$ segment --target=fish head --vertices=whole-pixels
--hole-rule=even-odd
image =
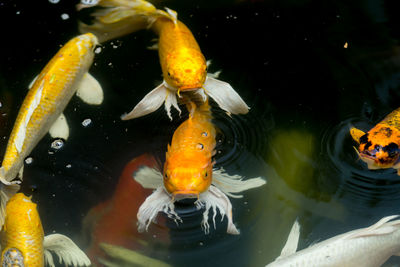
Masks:
[[[210,186],[212,179],[212,166],[211,157],[208,159],[196,152],[192,152],[188,153],[175,153],[167,157],[164,167],[163,176],[164,186],[169,193],[172,194],[174,199],[177,200],[187,198],[199,198],[199,194],[205,192]]]
[[[400,152],[399,146],[400,142],[400,132],[396,128],[385,125],[379,125],[376,126],[367,133],[366,133],[359,138],[359,147],[358,151],[361,159],[368,164],[368,169],[375,169],[388,168],[395,167],[399,160]]]
[[[198,89],[202,87],[206,79],[207,73],[207,68],[205,59],[201,52],[197,50],[191,49],[185,49],[173,54],[167,55],[168,58],[165,65],[163,69],[163,75],[165,80],[171,87],[175,88],[179,91],[189,91]]]

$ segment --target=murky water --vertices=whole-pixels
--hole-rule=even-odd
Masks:
[[[226,220],[216,225],[209,235],[204,235],[200,226],[202,214],[189,203],[181,203],[178,208],[184,223],[178,225],[165,219],[152,226],[165,235],[134,235],[130,249],[138,248],[144,254],[178,266],[264,266],[278,256],[293,222],[297,217],[302,227],[300,248],[350,230],[370,225],[382,217],[400,213],[400,178],[393,169],[371,171],[358,159],[348,132],[350,124],[366,131],[400,105],[399,72],[400,68],[399,21],[394,1],[372,0],[343,1],[162,1],[157,7],[167,6],[178,11],[179,17],[194,33],[206,58],[214,60],[209,71],[223,70],[219,79],[230,82],[251,108],[249,115],[229,117],[213,105],[214,121],[219,130],[215,165],[245,177],[264,177],[268,182],[263,187],[246,191],[243,198],[232,200],[234,222],[242,233],[238,236],[226,235]],[[74,97],[64,112],[72,131],[69,140],[62,144],[46,136],[31,154],[32,162],[26,165],[22,191],[33,196],[38,205],[45,233],[54,231],[68,235],[84,248],[89,245],[88,233],[83,233],[83,221],[90,209],[112,197],[122,171],[131,159],[149,152],[162,161],[173,132],[185,118],[185,114],[171,122],[162,109],[145,117],[130,121],[120,121],[120,115],[128,111],[162,80],[157,53],[146,49],[154,35],[150,32],[139,32],[103,45],[90,71],[101,83],[105,92],[105,102],[99,107],[88,106]],[[28,85],[62,44],[77,34],[77,20],[86,16],[75,11],[75,1],[41,1],[0,1],[1,20],[3,29],[0,58],[0,124],[0,153],[4,153],[9,134]],[[393,258],[387,266],[400,264],[399,258]],[[130,207],[113,207],[123,214]],[[132,223],[132,233],[137,227]]]

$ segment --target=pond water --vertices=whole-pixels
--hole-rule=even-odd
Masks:
[[[294,220],[298,217],[301,227],[300,248],[354,229],[371,225],[383,217],[400,213],[400,178],[393,169],[371,171],[358,159],[348,129],[352,125],[366,131],[399,106],[400,60],[398,4],[393,1],[374,0],[338,1],[289,0],[277,1],[171,1],[157,1],[157,8],[167,6],[177,11],[180,19],[191,29],[207,59],[212,59],[211,71],[223,70],[219,78],[230,83],[251,108],[249,114],[229,117],[212,102],[214,121],[219,131],[215,166],[245,177],[263,177],[268,182],[264,186],[244,192],[244,198],[232,199],[234,222],[241,232],[239,236],[226,235],[226,219],[220,224],[218,215],[216,229],[206,236],[200,227],[201,213],[185,202],[177,207],[185,222],[178,225],[164,218],[157,229],[161,234],[135,234],[131,241],[133,250],[139,242],[141,253],[176,266],[263,266],[275,259],[280,253]],[[102,84],[106,96],[102,106],[89,106],[74,97],[64,112],[70,126],[70,138],[56,149],[51,147],[53,140],[46,135],[31,154],[32,163],[26,164],[22,191],[37,202],[45,233],[59,232],[70,237],[83,248],[90,246],[87,236],[93,228],[84,229],[83,221],[92,208],[113,197],[115,189],[124,168],[131,160],[145,153],[153,155],[162,162],[173,132],[186,117],[173,113],[175,119],[171,123],[163,109],[144,117],[129,121],[120,121],[120,115],[130,110],[162,80],[157,52],[147,49],[155,35],[151,32],[142,31],[104,44],[89,72]],[[87,18],[87,13],[78,14],[75,9],[76,1],[11,1],[0,1],[0,18],[3,30],[0,57],[0,124],[0,155],[4,153],[13,124],[30,82],[64,43],[78,34],[77,20]],[[393,257],[385,266],[399,266],[400,259]],[[111,206],[123,215],[130,206],[119,207]],[[141,202],[133,198],[132,207]],[[132,221],[132,232],[137,228]]]

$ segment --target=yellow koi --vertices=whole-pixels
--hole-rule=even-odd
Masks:
[[[23,193],[17,193],[8,202],[6,208],[6,216],[1,235],[1,266],[20,266],[39,267],[44,266],[45,260],[50,266],[54,266],[51,251],[58,255],[60,262],[64,261],[65,265],[80,266],[90,266],[90,261],[84,253],[75,245],[73,241],[64,235],[54,234],[44,237],[44,233],[39,215],[37,211],[36,204],[32,203],[30,197],[26,197]]]
[[[172,119],[170,112],[171,105],[180,112],[176,95],[190,91],[200,95],[204,102],[208,95],[224,110],[229,114],[244,114],[248,112],[249,108],[246,104],[230,85],[215,78],[211,74],[207,75],[207,66],[206,61],[192,33],[182,22],[177,19],[177,13],[167,8],[167,12],[157,9],[148,2],[140,0],[100,0],[96,5],[105,8],[98,12],[94,13],[96,23],[89,25],[81,24],[81,31],[95,33],[103,41],[130,33],[145,28],[150,28],[159,36],[158,47],[160,61],[164,79],[163,83],[146,95],[135,107],[131,112],[122,116],[123,120],[133,119],[150,113],[158,109],[164,103],[168,116]],[[81,3],[80,8],[94,6]]]
[[[49,130],[53,137],[57,136],[66,139],[68,138],[68,128],[65,117],[61,114],[75,92],[86,102],[92,104],[101,104],[103,95],[100,85],[87,72],[92,63],[94,55],[93,50],[97,43],[97,38],[92,34],[88,33],[74,38],[64,45],[45,67],[34,81],[19,110],[13,129],[9,138],[6,150],[0,170],[0,181],[5,185],[0,192],[1,203],[0,218],[0,223],[3,224],[4,214],[4,207],[8,197],[18,191],[19,187],[14,180],[19,172],[22,173],[23,164],[25,159],[41,139]]]

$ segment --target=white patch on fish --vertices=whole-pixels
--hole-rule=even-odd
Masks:
[[[32,115],[36,108],[39,106],[41,98],[45,80],[42,80],[41,84],[37,92],[36,93],[31,105],[29,106],[27,111],[26,113],[25,120],[23,121],[19,131],[17,132],[14,144],[19,154],[22,150],[26,134],[26,129]]]

